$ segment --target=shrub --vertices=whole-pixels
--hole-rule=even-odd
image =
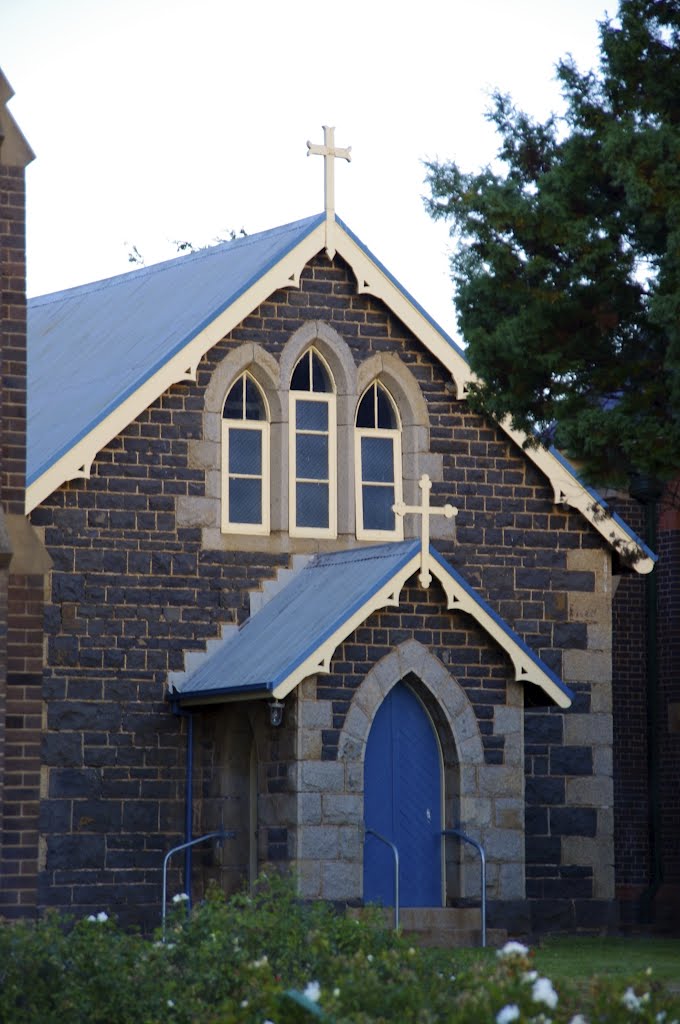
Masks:
[[[52,913],[36,925],[21,924],[0,926],[0,1021],[15,1024],[219,1024],[301,1024],[318,1020],[340,1024],[363,1024],[374,1021],[471,1024],[558,1023],[669,1024],[680,1017],[680,1007],[646,976],[622,981],[594,981],[588,990],[561,991],[532,970],[531,955],[524,947],[511,945],[502,955],[473,961],[453,951],[422,951],[386,928],[380,914],[358,922],[321,903],[305,904],[296,897],[292,884],[277,877],[261,879],[253,893],[241,893],[227,901],[215,891],[188,918],[181,903],[172,909],[165,942],[123,932],[104,913],[72,923]]]

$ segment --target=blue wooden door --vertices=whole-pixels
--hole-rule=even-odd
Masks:
[[[364,815],[366,829],[374,829],[397,845],[400,861],[400,905],[405,906],[440,906],[442,901],[441,864],[441,769],[439,747],[432,723],[422,704],[408,687],[400,682],[391,691],[377,712],[368,737],[364,773]],[[368,833],[364,849],[364,901],[394,906],[394,863],[392,850]]]

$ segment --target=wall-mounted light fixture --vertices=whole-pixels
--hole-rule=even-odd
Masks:
[[[274,699],[268,702],[269,715],[270,725],[274,727],[280,726],[282,722],[284,706],[284,703],[276,699]]]

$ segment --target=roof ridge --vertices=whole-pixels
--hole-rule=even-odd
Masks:
[[[337,561],[366,561],[389,557],[396,551],[404,551],[419,548],[421,542],[416,537],[397,542],[391,542],[365,547],[359,547],[335,551],[319,552],[305,568],[313,569],[318,566],[324,566]]]
[[[28,308],[46,305],[54,301],[61,301],[70,296],[92,294],[114,286],[124,280],[142,279],[169,270],[181,263],[185,264],[220,254],[227,248],[246,248],[259,241],[265,236],[284,232],[294,229],[307,222],[311,224],[316,220],[321,221],[325,215],[317,214],[238,238],[227,240],[142,267],[57,291],[28,298]]]

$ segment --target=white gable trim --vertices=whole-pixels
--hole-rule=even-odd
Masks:
[[[368,293],[382,300],[419,339],[426,347],[452,373],[457,399],[466,398],[467,386],[474,376],[468,363],[445,338],[409,298],[351,237],[338,223],[334,221],[332,231],[335,249],[351,266],[357,281],[357,292]]]
[[[507,653],[514,667],[515,681],[522,683],[530,682],[538,686],[560,707],[565,708],[572,706],[568,695],[540,665],[535,654],[531,656],[527,649],[511,635],[510,630],[485,609],[471,591],[465,590],[428,551],[426,558],[431,574],[439,580],[446,595],[448,609],[462,611],[472,616],[486,633]],[[318,674],[328,674],[333,656],[339,645],[375,611],[385,607],[399,607],[401,589],[420,567],[421,554],[417,553],[390,581],[348,619],[323,643],[272,691],[274,698],[282,699],[307,677]]]
[[[511,660],[515,671],[515,681],[522,683],[529,682],[539,686],[559,707],[566,708],[571,706],[571,701],[563,689],[537,663],[535,653],[532,658],[527,649],[508,632],[509,628],[482,606],[477,598],[446,571],[438,560],[428,553],[427,559],[431,573],[439,580],[446,594],[448,609],[462,611],[472,616],[486,633],[507,653]]]
[[[360,627],[373,612],[386,607],[399,607],[401,589],[418,568],[420,557],[419,552],[379,590],[352,615],[342,623],[336,631],[332,634],[271,691],[276,699],[282,699],[308,677],[317,674],[329,674],[332,658],[339,645],[356,629]]]
[[[613,517],[604,506],[565,464],[544,446],[523,447],[527,436],[512,428],[509,417],[499,425],[547,478],[552,485],[556,504],[573,508],[582,514],[610,545],[624,557],[629,559],[633,569],[641,574],[648,574],[654,569],[655,561],[631,536],[631,532],[618,519]]]

